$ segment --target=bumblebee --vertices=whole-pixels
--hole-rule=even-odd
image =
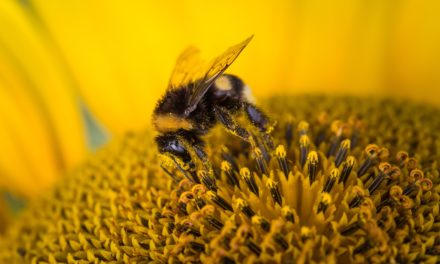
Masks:
[[[189,169],[194,168],[194,158],[200,159],[205,165],[209,163],[204,149],[205,144],[202,138],[212,127],[219,123],[228,131],[248,142],[252,141],[251,133],[236,122],[237,114],[244,112],[252,125],[268,137],[271,127],[267,116],[253,104],[250,90],[241,79],[236,76],[223,73],[230,66],[252,39],[253,35],[239,44],[232,46],[206,66],[201,62],[198,49],[190,47],[183,51],[178,58],[165,94],[158,102],[154,110],[152,120],[154,127],[159,134],[155,139],[160,153],[169,158],[180,168]]]

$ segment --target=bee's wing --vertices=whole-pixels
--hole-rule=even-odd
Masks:
[[[244,41],[229,48],[222,54],[213,60],[205,72],[204,76],[200,79],[194,83],[193,89],[185,111],[185,115],[187,116],[193,111],[194,111],[200,101],[213,83],[234,61],[251,40],[254,36],[252,35]]]
[[[179,56],[177,60],[169,81],[168,89],[174,89],[185,86],[194,81],[203,78],[204,73],[202,69],[203,64],[200,58],[200,53],[198,49],[192,46],[190,46],[183,51]]]

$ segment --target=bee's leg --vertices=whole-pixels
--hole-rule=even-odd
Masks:
[[[207,171],[212,171],[212,167],[208,159],[208,156],[205,151],[205,143],[199,136],[191,134],[192,133],[184,133],[186,134],[181,134],[180,139],[181,143],[182,142],[186,149],[188,149],[193,159],[198,159],[203,166],[204,166]]]
[[[208,158],[208,156],[204,150],[204,145],[194,144],[191,146],[197,157],[201,162],[207,171],[211,173],[213,170],[212,166]]]
[[[204,150],[203,146],[197,145],[192,145],[192,147],[194,151],[197,156],[202,162],[206,162],[208,161],[208,157],[205,151]]]
[[[185,177],[186,178],[191,181],[196,183],[200,183],[200,180],[196,177],[194,177],[194,174],[192,168],[190,171],[189,169],[185,167],[185,168],[181,166],[181,161],[176,160],[176,158],[172,157],[172,159],[175,165],[181,172]],[[192,177],[188,174],[190,173],[192,176]]]
[[[229,112],[229,111],[221,107],[214,107],[214,111],[217,119],[226,129],[226,130],[235,135],[241,138],[246,141],[250,141],[251,137],[250,133],[244,128],[238,125],[232,117],[232,116]]]
[[[248,102],[242,102],[242,106],[247,115],[248,118],[252,124],[254,126],[262,133],[267,145],[270,149],[274,149],[274,147],[270,134],[273,128],[273,124],[270,124],[270,122],[267,116],[260,110],[254,105]]]

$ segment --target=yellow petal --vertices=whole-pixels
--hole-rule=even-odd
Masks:
[[[207,59],[253,33],[257,34],[257,40],[245,51],[248,55],[239,57],[240,62],[232,66],[231,71],[240,74],[252,85],[257,84],[263,87],[274,83],[274,75],[281,78],[275,78],[276,83],[282,84],[289,74],[289,67],[274,67],[285,55],[291,42],[286,41],[285,33],[291,26],[289,14],[289,1],[283,1],[276,5],[250,2],[242,3],[227,1],[221,4],[195,1],[190,1],[183,5],[177,2],[133,2],[107,1],[105,5],[87,1],[69,1],[59,2],[35,1],[34,6],[45,25],[57,41],[80,84],[81,92],[95,114],[112,132],[121,133],[126,130],[150,125],[150,114],[158,98],[163,94],[176,59],[181,50],[192,43],[203,48],[203,56]],[[263,14],[262,11],[271,8],[275,8],[271,13]],[[255,58],[258,54],[262,55],[256,64]],[[265,94],[266,89],[260,89],[260,94]],[[256,79],[251,76],[262,76]],[[273,20],[276,13],[277,19]]]
[[[2,150],[0,153],[0,165],[2,177],[0,177],[0,186],[1,186],[25,196],[31,196],[42,191],[54,181],[60,169],[60,163],[57,159],[50,136],[44,121],[38,113],[39,109],[24,97],[18,102],[6,94],[4,87],[0,87],[0,139]]]
[[[251,34],[255,34],[255,39],[229,71],[240,75],[251,86],[257,97],[265,96],[275,93],[321,93],[382,94],[401,95],[400,84],[404,87],[406,95],[423,98],[432,102],[439,102],[436,96],[417,96],[421,93],[433,93],[433,87],[439,87],[440,77],[434,75],[438,54],[439,34],[434,34],[440,29],[433,16],[425,18],[426,26],[416,22],[432,4],[420,4],[407,1],[398,4],[385,1],[360,2],[356,1],[291,1],[283,0],[275,3],[260,1],[236,1],[228,0],[221,3],[195,0],[182,2],[124,2],[112,0],[104,4],[82,0],[76,1],[35,1],[33,7],[58,44],[79,83],[79,88],[96,115],[112,132],[121,133],[127,130],[150,125],[150,114],[159,96],[163,94],[176,57],[188,44],[194,44],[202,49],[206,59],[215,56],[225,48]],[[413,39],[410,34],[405,34],[407,27],[420,38]]]
[[[145,2],[138,2],[124,3],[117,1],[107,1],[105,5],[98,2],[81,1],[50,2],[44,1],[35,2],[35,7],[38,11],[42,20],[56,40],[64,54],[78,82],[80,90],[89,105],[98,118],[114,132],[121,133],[128,128],[138,128],[150,124],[150,113],[156,100],[166,86],[168,77],[177,54],[186,42],[183,33],[157,35],[158,32],[170,32],[179,25],[184,27],[185,21],[179,18],[180,10],[169,10],[167,3],[155,2],[161,9],[168,11],[162,14]]]
[[[69,75],[62,59],[51,44],[46,34],[42,31],[29,13],[18,1],[1,1],[0,12],[0,24],[8,26],[0,26],[0,100],[2,104],[2,132],[6,136],[1,138],[2,146],[8,146],[11,154],[1,153],[1,168],[10,179],[9,184],[23,195],[35,194],[54,181],[55,177],[67,168],[77,164],[86,154],[84,131],[77,102],[77,95],[73,88],[74,82]]]

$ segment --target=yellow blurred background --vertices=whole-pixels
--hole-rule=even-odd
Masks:
[[[325,1],[311,0],[251,1],[161,1],[21,0],[1,0],[0,5],[0,145],[0,190],[21,197],[31,197],[49,188],[61,173],[82,161],[90,152],[89,137],[84,112],[89,112],[110,135],[118,135],[132,129],[140,129],[150,125],[150,114],[156,101],[163,93],[177,56],[189,44],[200,48],[204,57],[208,59],[252,34],[255,38],[228,71],[242,77],[252,88],[257,98],[283,93],[352,94],[362,96],[395,96],[440,106],[440,74],[438,64],[440,60],[440,1],[384,0],[341,0]]]

